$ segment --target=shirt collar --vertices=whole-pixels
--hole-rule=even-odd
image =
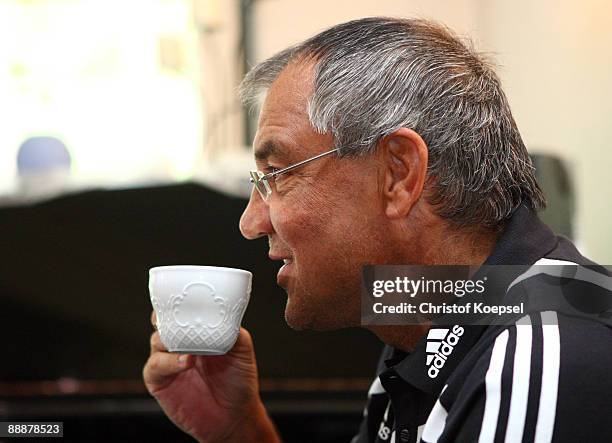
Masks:
[[[447,379],[461,361],[478,340],[486,329],[486,325],[461,326],[461,330],[453,330],[453,326],[435,326],[431,328],[427,336],[423,337],[412,352],[397,362],[402,353],[396,352],[393,359],[387,362],[387,366],[400,376],[404,380],[420,390],[436,396],[440,393]],[[550,229],[540,221],[535,212],[522,204],[514,213],[507,223],[491,254],[483,264],[488,265],[531,265],[554,249],[557,244],[557,239]],[[446,361],[434,378],[429,371],[427,347],[429,337],[434,335],[438,338],[443,335],[447,337],[454,332],[458,339]],[[512,280],[514,276],[508,276],[508,285]],[[435,329],[440,331],[431,333]]]

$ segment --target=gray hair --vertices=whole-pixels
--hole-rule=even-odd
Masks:
[[[308,115],[312,125],[319,133],[331,133],[343,156],[365,155],[374,151],[380,140],[402,127],[413,129],[427,144],[429,153],[427,198],[439,215],[452,221],[458,226],[499,227],[522,203],[536,210],[545,206],[545,200],[535,178],[534,169],[511,112],[499,79],[487,61],[445,27],[425,20],[374,17],[352,21],[335,26],[297,45],[283,51],[254,67],[243,80],[240,90],[242,101],[251,104],[261,92],[269,88],[283,69],[291,62],[313,61],[315,65],[314,91],[309,100]]]

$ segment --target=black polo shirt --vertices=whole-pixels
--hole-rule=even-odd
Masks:
[[[518,319],[515,324],[499,326],[434,326],[409,355],[386,346],[379,361],[378,374],[368,394],[368,401],[358,435],[353,439],[353,443],[380,442],[612,442],[612,329],[603,323],[550,311],[532,312]],[[520,207],[509,221],[486,265],[521,265],[571,263],[589,265],[594,264],[583,257],[567,239],[555,236],[527,207]],[[431,370],[431,347],[437,347],[443,341],[452,344],[453,350],[439,370]],[[515,276],[508,276],[509,285]]]

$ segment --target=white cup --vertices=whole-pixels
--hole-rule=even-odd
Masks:
[[[149,289],[151,301],[157,317],[157,327],[162,342],[170,352],[204,355],[219,355],[227,353],[233,346],[237,339],[241,322],[250,297],[252,274],[244,270],[220,267],[187,265],[153,267],[149,271]]]

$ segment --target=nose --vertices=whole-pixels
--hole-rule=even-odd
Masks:
[[[245,238],[251,240],[259,238],[263,236],[270,235],[273,231],[273,229],[269,213],[269,209],[255,189],[253,189],[247,206],[244,211],[240,219],[239,227],[242,234]]]

